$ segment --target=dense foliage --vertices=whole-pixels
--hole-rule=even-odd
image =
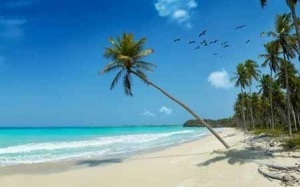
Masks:
[[[238,64],[233,78],[231,79],[235,81],[235,86],[240,88],[241,90],[237,97],[234,107],[234,112],[233,120],[237,126],[247,129],[259,128],[262,129],[270,129],[274,131],[277,129],[282,129],[287,132],[290,136],[299,130],[300,126],[300,78],[298,70],[295,67],[295,63],[298,63],[299,55],[299,50],[295,25],[291,14],[276,15],[274,30],[267,33],[267,37],[271,40],[264,45],[265,51],[259,55],[261,62],[247,61]],[[263,68],[268,68],[269,74],[260,74],[259,64]],[[251,89],[253,81],[257,81],[257,92],[251,92]],[[262,1],[263,5],[265,5],[266,1]],[[249,91],[245,90],[249,87]]]

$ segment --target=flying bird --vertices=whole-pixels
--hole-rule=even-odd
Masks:
[[[207,41],[205,40],[204,40],[199,44],[205,45],[203,44],[207,44]]]
[[[246,44],[250,43],[250,42],[249,38],[246,42]]]
[[[227,48],[230,46],[230,45],[227,44],[222,47]]]
[[[195,49],[195,50],[200,49],[200,46],[197,46]]]
[[[180,40],[180,38],[176,38],[178,39],[174,39],[174,42],[179,42]]]
[[[215,41],[211,41],[210,44],[215,44],[219,41],[217,40],[213,40]]]
[[[228,43],[228,41],[221,43],[221,45],[227,45]]]
[[[217,56],[219,54],[217,53],[213,53],[214,56]]]
[[[189,44],[191,44],[195,43],[195,41],[189,41]]]
[[[241,25],[235,28],[236,30],[244,28],[246,25]]]
[[[199,37],[204,36],[202,35],[206,35],[207,30],[202,31],[199,35]]]

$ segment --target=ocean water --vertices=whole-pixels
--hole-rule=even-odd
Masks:
[[[130,127],[101,127],[79,128],[68,127],[64,128],[0,128],[0,166],[6,166],[20,164],[25,164],[51,162],[66,160],[88,159],[113,157],[119,155],[133,154],[138,152],[175,145],[186,142],[198,139],[209,132],[204,128],[184,128],[180,126],[132,126]]]

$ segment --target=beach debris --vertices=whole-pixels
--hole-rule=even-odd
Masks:
[[[202,31],[200,34],[199,32],[199,37],[204,36],[202,35],[206,35],[207,30]]]
[[[241,25],[237,27],[234,29],[238,30],[243,28],[247,25]]]
[[[300,166],[285,166],[270,164],[266,164],[262,166],[261,165],[258,169],[258,172],[269,179],[273,179],[282,181],[285,185],[290,185],[292,186],[297,184],[298,185],[300,184],[299,167]]]

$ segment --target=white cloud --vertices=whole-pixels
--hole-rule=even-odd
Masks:
[[[187,27],[191,27],[190,19],[192,15],[194,9],[197,8],[197,4],[195,0],[157,0],[155,4],[155,7],[158,12],[159,16],[164,17],[166,17],[170,19],[178,22],[178,23],[186,25]]]
[[[172,115],[173,111],[173,110],[165,106],[163,106],[159,109],[159,113],[160,112],[165,115]]]
[[[156,117],[156,114],[151,112],[146,109],[144,109],[144,110],[140,115],[147,117]]]
[[[233,85],[230,81],[229,75],[228,72],[223,69],[222,71],[216,71],[211,73],[208,78],[208,81],[213,87],[218,88],[222,88],[227,89],[232,87]]]
[[[24,32],[23,31],[23,27],[25,23],[26,25],[26,20],[22,19],[6,19],[2,17],[0,17],[0,35],[1,37],[10,38],[18,38],[23,36]]]

